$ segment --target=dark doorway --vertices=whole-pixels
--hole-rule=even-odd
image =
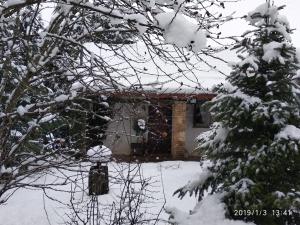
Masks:
[[[149,108],[148,127],[148,131],[149,131],[148,135],[147,154],[170,154],[171,152],[172,129],[172,105],[169,103],[158,103],[156,104],[152,104]]]

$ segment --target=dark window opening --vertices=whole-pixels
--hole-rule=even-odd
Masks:
[[[193,127],[196,128],[207,128],[210,126],[211,122],[211,117],[209,112],[207,108],[203,107],[203,103],[196,103],[195,105],[194,103],[193,120]]]

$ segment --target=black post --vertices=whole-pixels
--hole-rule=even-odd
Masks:
[[[101,165],[101,163],[99,161],[96,166],[91,166],[89,173],[89,195],[100,195],[107,194],[109,190],[108,170],[108,166],[106,165]]]

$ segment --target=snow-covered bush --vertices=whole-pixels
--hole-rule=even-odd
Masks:
[[[254,222],[259,225],[281,224],[292,225],[299,224],[300,212],[300,118],[299,87],[293,80],[299,68],[295,49],[291,42],[290,35],[292,31],[286,18],[279,14],[279,10],[283,8],[271,5],[269,0],[250,13],[246,19],[251,25],[257,28],[252,31],[246,32],[243,41],[235,48],[246,53],[239,56],[242,60],[233,66],[233,70],[227,80],[231,86],[221,88],[220,94],[210,102],[210,110],[215,122],[209,131],[202,134],[198,137],[199,149],[204,151],[208,158],[212,161],[212,165],[208,166],[206,174],[196,181],[177,191],[182,198],[187,192],[199,194],[201,200],[206,190],[211,194],[223,194],[222,201],[226,204],[228,218],[241,219]],[[274,215],[275,210],[279,210],[282,215]],[[183,222],[178,224],[188,224]],[[241,214],[237,213],[241,210]]]

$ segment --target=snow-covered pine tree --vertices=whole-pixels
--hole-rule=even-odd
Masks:
[[[230,84],[226,91],[222,90],[218,96],[210,103],[210,109],[215,122],[210,130],[199,136],[199,149],[204,151],[211,163],[199,180],[191,183],[176,192],[180,197],[184,196],[187,192],[199,194],[200,200],[206,190],[211,194],[221,193],[228,210],[228,214],[230,218],[252,221],[259,225],[281,225],[285,224],[294,225],[299,224],[300,194],[300,120],[299,111],[300,107],[297,95],[299,88],[293,81],[298,69],[295,49],[292,45],[290,35],[292,31],[286,18],[278,13],[284,7],[277,7],[267,2],[248,14],[246,20],[257,29],[245,33],[243,41],[236,48],[240,52],[244,53],[240,62],[233,65],[233,70],[227,80]]]

